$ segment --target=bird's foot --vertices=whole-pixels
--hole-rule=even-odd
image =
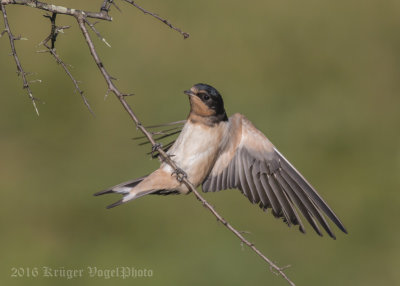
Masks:
[[[171,175],[172,177],[175,173],[176,175],[177,179],[180,183],[181,182],[185,179],[187,178],[187,174],[182,169],[178,168],[174,170]]]
[[[153,157],[155,151],[156,153],[158,150],[158,149],[162,148],[162,144],[160,143],[154,143],[156,144],[152,146],[151,154]]]

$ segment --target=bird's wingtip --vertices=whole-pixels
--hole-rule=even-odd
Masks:
[[[348,232],[346,228],[342,225],[338,227],[343,231],[341,232],[344,232],[346,234],[348,234]]]

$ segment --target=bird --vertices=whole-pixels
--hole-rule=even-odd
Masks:
[[[252,204],[256,204],[264,211],[270,209],[273,216],[282,219],[288,226],[297,225],[301,233],[305,233],[305,227],[301,219],[300,213],[305,218],[319,236],[323,236],[320,226],[335,240],[336,236],[327,221],[326,217],[330,219],[342,232],[347,233],[346,229],[338,217],[314,188],[300,173],[278,150],[264,134],[258,129],[242,114],[236,113],[229,117],[226,113],[222,96],[215,88],[208,84],[200,83],[183,92],[188,96],[190,105],[190,112],[177,139],[170,145],[167,154],[180,169],[175,170],[169,164],[161,161],[160,167],[148,175],[119,184],[113,187],[94,194],[96,196],[113,193],[123,195],[122,199],[108,206],[108,209],[149,194],[165,195],[174,194],[187,194],[191,192],[186,184],[181,181],[183,177],[187,178],[196,188],[201,185],[203,192],[212,192],[229,189],[238,189]]]

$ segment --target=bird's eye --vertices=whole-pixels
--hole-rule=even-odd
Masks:
[[[211,97],[207,94],[204,94],[203,97],[204,100],[209,100],[210,98]]]

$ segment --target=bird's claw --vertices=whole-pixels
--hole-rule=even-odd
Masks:
[[[156,144],[152,146],[151,154],[153,157],[154,153],[154,152],[158,151],[159,148],[162,148],[162,144],[160,143],[154,143]]]
[[[177,179],[180,183],[181,182],[185,179],[187,178],[187,174],[182,169],[178,168],[174,170],[171,174],[172,177],[175,173],[176,175]]]

